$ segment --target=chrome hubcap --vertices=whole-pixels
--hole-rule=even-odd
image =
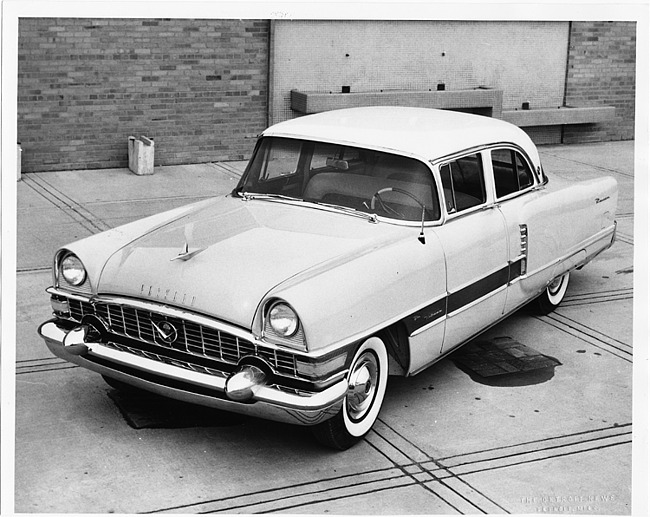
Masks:
[[[346,401],[348,413],[352,420],[359,420],[364,416],[372,404],[377,389],[378,373],[378,364],[376,356],[370,352],[364,352],[355,364],[349,378],[347,396]]]
[[[552,294],[556,294],[559,290],[563,281],[564,277],[564,276],[556,278],[552,281],[548,287],[549,292]]]

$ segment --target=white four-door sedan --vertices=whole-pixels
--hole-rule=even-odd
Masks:
[[[117,389],[140,388],[177,399],[221,409],[311,427],[319,441],[341,450],[350,447],[368,432],[379,415],[389,375],[413,376],[526,304],[534,300],[542,311],[551,311],[563,300],[570,275],[614,243],[617,184],[610,178],[571,183],[544,173],[535,147],[524,131],[503,121],[461,113],[417,108],[372,107],[332,111],[279,123],[263,132],[241,181],[232,193],[157,215],[61,247],[54,257],[53,286],[49,288],[54,318],[40,326],[39,332],[55,355],[99,373]]]

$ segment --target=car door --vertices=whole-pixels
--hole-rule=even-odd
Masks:
[[[540,179],[535,176],[531,162],[522,151],[513,146],[502,145],[484,152],[486,159],[487,175],[493,183],[497,207],[503,218],[507,229],[508,257],[511,269],[510,280],[505,309],[506,314],[511,312],[541,291],[551,279],[553,258],[557,256],[557,244],[553,234],[548,231],[548,217],[542,194],[538,188]]]
[[[447,300],[445,333],[441,352],[445,353],[466,341],[499,319],[503,314],[509,274],[507,236],[503,217],[493,203],[493,194],[487,187],[482,153],[474,152],[456,157],[439,165],[438,170],[441,179],[446,217],[445,223],[435,230],[444,250],[447,273]]]

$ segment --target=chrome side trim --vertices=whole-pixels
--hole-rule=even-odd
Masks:
[[[453,291],[449,291],[446,296],[449,296],[459,292],[466,288],[487,277],[502,270],[510,265],[510,261],[508,261],[503,265],[498,266],[487,272],[481,272],[481,276],[459,285],[454,288]]]
[[[463,306],[455,311],[448,313],[447,316],[449,318],[453,317],[473,307],[478,304],[499,293],[507,289],[508,284],[504,284],[498,288],[475,300],[468,304]]]
[[[419,328],[413,332],[408,336],[409,338],[414,337],[420,334],[421,333],[426,331],[443,322],[447,319],[447,315],[446,314],[424,326]]]

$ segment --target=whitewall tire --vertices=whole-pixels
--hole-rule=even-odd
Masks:
[[[388,376],[388,358],[386,347],[381,339],[377,337],[373,337],[366,340],[358,349],[353,359],[347,377],[348,389],[342,408],[336,416],[311,428],[315,436],[324,445],[341,450],[345,450],[359,441],[372,427],[378,417],[385,394]]]
[[[556,278],[550,283],[544,291],[537,299],[537,304],[539,311],[543,314],[548,314],[557,308],[565,297],[568,287],[570,274],[568,272]]]

